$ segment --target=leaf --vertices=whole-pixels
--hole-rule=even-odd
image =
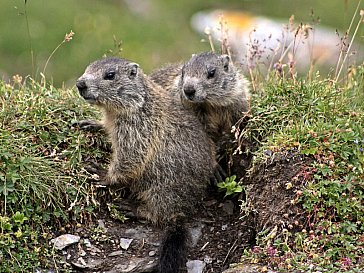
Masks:
[[[315,147],[310,148],[301,150],[301,154],[308,155],[312,155],[316,154],[317,150],[317,148]]]
[[[12,182],[5,182],[0,184],[0,193],[3,193],[5,196],[9,194],[8,193],[13,191],[15,190],[14,185],[14,183]]]
[[[18,210],[12,217],[12,219],[15,223],[19,224],[23,224],[24,222],[24,221],[28,220],[27,216],[26,218],[24,214],[19,212]]]

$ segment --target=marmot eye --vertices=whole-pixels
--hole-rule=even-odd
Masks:
[[[106,80],[114,80],[116,72],[114,71],[109,71],[105,73],[104,78]]]
[[[214,77],[216,70],[216,68],[209,68],[207,72],[207,78],[209,79]]]

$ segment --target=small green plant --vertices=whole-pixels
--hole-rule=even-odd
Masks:
[[[239,183],[235,181],[236,177],[236,175],[232,175],[232,176],[226,178],[225,181],[219,182],[217,185],[220,191],[225,191],[225,197],[232,195],[236,193],[241,193],[243,190],[243,188]]]
[[[4,216],[0,216],[0,272],[20,272],[31,271],[36,266],[40,266],[40,253],[41,247],[38,240],[38,235],[37,231],[31,229],[31,227],[28,222],[28,218],[23,214],[18,211],[10,217]]]
[[[114,34],[113,39],[113,48],[108,50],[107,51],[104,55],[105,56],[111,56],[122,57],[123,48],[123,44],[122,40],[118,40]]]
[[[124,222],[129,219],[119,210],[117,206],[111,203],[108,203],[107,206],[110,213],[110,216],[114,219],[118,220],[122,222]]]

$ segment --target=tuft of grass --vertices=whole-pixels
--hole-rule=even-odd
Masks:
[[[272,78],[261,90],[253,94],[251,116],[252,116],[240,137],[249,139],[258,144],[254,159],[254,165],[257,166],[267,159],[267,150],[271,156],[283,150],[297,150],[302,154],[312,158],[313,163],[293,178],[301,187],[295,188],[296,196],[292,203],[303,208],[306,216],[303,230],[292,230],[288,227],[283,227],[277,230],[267,230],[260,233],[257,238],[258,245],[244,254],[244,260],[268,264],[271,269],[287,272],[294,269],[298,272],[362,272],[364,265],[364,145],[364,66],[357,66],[348,76],[348,82],[344,85],[339,85],[331,80],[314,79],[310,81],[289,79],[278,77]]]
[[[29,78],[23,79],[19,76],[14,76],[12,85],[0,82],[0,205],[1,216],[0,221],[0,272],[23,272],[40,264],[50,252],[39,243],[43,239],[43,234],[58,228],[65,223],[71,221],[86,223],[94,210],[98,206],[92,186],[87,181],[88,174],[83,169],[82,162],[91,159],[97,159],[106,156],[102,149],[106,144],[101,137],[97,138],[89,134],[77,131],[71,128],[72,121],[88,117],[96,117],[97,113],[86,105],[73,90],[60,90],[45,84],[40,84]]]

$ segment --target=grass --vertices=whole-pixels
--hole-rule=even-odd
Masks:
[[[39,265],[49,253],[46,245],[39,242],[51,236],[52,232],[67,222],[87,223],[93,211],[98,205],[93,190],[87,181],[87,175],[82,167],[82,162],[87,159],[98,158],[103,155],[102,149],[96,148],[103,146],[102,140],[70,128],[72,121],[97,115],[94,111],[88,108],[73,90],[59,90],[51,86],[42,85],[29,78],[23,80],[17,75],[11,85],[0,81],[0,106],[2,110],[0,114],[0,208],[1,212],[0,225],[1,229],[0,238],[0,272],[24,272]]]
[[[190,27],[190,19],[193,14],[201,10],[205,10],[223,8],[249,11],[257,15],[285,19],[294,14],[297,22],[311,22],[310,13],[311,7],[320,19],[322,25],[328,25],[338,29],[341,33],[345,31],[350,22],[351,17],[358,1],[331,0],[320,0],[295,1],[277,0],[270,1],[260,0],[250,1],[232,0],[228,1],[210,0],[197,1],[189,0],[181,2],[165,0],[154,0],[150,12],[143,14],[133,13],[123,1],[110,0],[106,1],[88,0],[80,0],[76,2],[71,0],[65,0],[61,3],[57,1],[33,0],[15,0],[13,1],[3,1],[0,11],[0,32],[3,38],[0,42],[1,53],[0,78],[11,78],[13,74],[30,75],[35,79],[40,80],[39,75],[52,51],[59,43],[65,34],[73,30],[75,35],[71,43],[64,44],[48,63],[46,73],[47,80],[53,80],[53,84],[59,87],[64,83],[68,86],[72,86],[75,80],[90,62],[100,57],[109,49],[113,47],[113,37],[123,41],[123,56],[138,62],[141,66],[147,72],[168,62],[177,62],[188,58],[194,53],[209,49],[208,43],[200,43],[202,35],[195,33]],[[137,6],[145,1],[138,1],[133,5]],[[178,28],[178,37],[175,35]]]
[[[251,118],[241,137],[250,139],[259,144],[259,148],[255,153],[255,166],[266,160],[265,152],[269,149],[273,153],[293,149],[304,155],[312,158],[314,163],[293,178],[302,186],[294,189],[297,197],[290,201],[304,209],[306,217],[303,229],[295,230],[285,227],[273,232],[274,236],[267,235],[271,230],[263,231],[257,236],[258,245],[243,256],[245,261],[268,264],[270,268],[283,272],[294,270],[301,272],[362,272],[364,265],[363,257],[364,253],[364,176],[364,66],[355,67],[353,73],[345,84],[338,85],[330,79],[296,80],[274,76],[253,96]]]
[[[303,229],[295,231],[287,229],[280,230],[268,240],[266,230],[257,236],[258,246],[243,254],[244,261],[264,263],[270,268],[284,272],[294,269],[303,272],[359,272],[363,268],[364,241],[364,131],[364,66],[359,66],[352,69],[347,82],[339,85],[328,79],[297,80],[287,79],[275,74],[253,94],[251,118],[242,134],[256,143],[259,148],[255,153],[256,164],[265,160],[264,152],[271,149],[272,153],[293,148],[314,159],[312,166],[295,177],[303,186],[296,189],[296,199],[292,201],[306,211],[306,223]],[[98,204],[96,194],[86,181],[88,176],[82,168],[83,162],[90,159],[102,161],[104,154],[102,138],[91,134],[73,130],[70,125],[73,121],[98,116],[97,112],[88,107],[74,90],[57,89],[50,85],[40,84],[29,78],[24,80],[16,75],[11,85],[0,81],[1,124],[0,137],[0,206],[1,210],[0,227],[0,272],[25,272],[38,267],[56,267],[52,262],[56,254],[47,245],[47,241],[66,223],[87,223]]]
[[[317,74],[303,79],[294,74],[294,70],[284,71],[288,66],[283,67],[281,71],[270,71],[270,76],[254,77],[253,82],[256,87],[253,93],[251,117],[241,135],[241,139],[250,139],[258,147],[254,152],[254,164],[258,165],[266,160],[265,151],[273,153],[293,149],[312,159],[313,163],[293,178],[302,186],[295,188],[296,198],[291,202],[305,210],[305,226],[298,230],[288,228],[262,231],[258,234],[256,247],[242,254],[244,261],[265,264],[269,268],[283,272],[359,272],[363,271],[364,241],[364,91],[364,65],[352,67],[344,73],[344,66],[339,62],[334,77],[321,77]],[[44,75],[58,52],[58,48],[67,41],[67,35],[45,61],[40,81],[14,76],[11,83],[0,81],[0,193],[0,272],[28,272],[37,268],[57,268],[58,263],[53,262],[57,254],[47,245],[50,238],[63,229],[65,224],[87,224],[98,205],[98,197],[87,181],[88,175],[83,168],[84,162],[90,160],[103,161],[107,155],[104,148],[107,144],[102,137],[72,129],[70,124],[74,121],[86,118],[98,118],[98,112],[87,106],[73,89],[58,89],[47,82]],[[219,186],[230,194],[242,191],[240,186],[232,176]],[[115,52],[120,53],[121,43],[115,38]],[[349,53],[343,53],[340,59],[345,60]],[[168,33],[167,40],[175,36]]]

